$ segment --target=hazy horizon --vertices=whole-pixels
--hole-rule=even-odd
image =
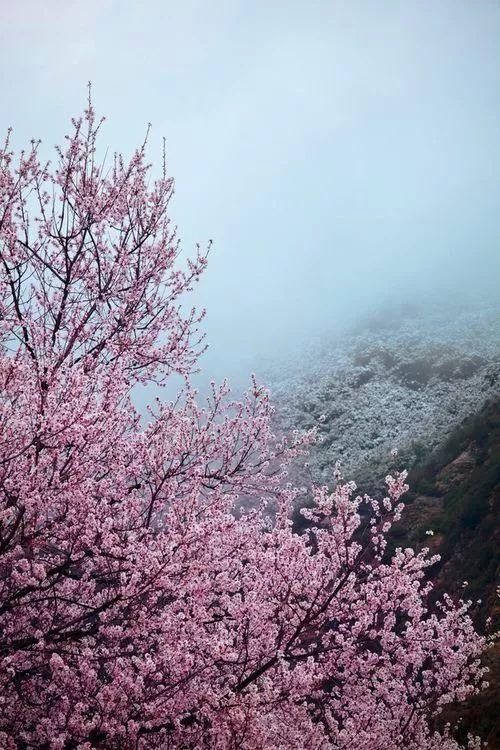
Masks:
[[[214,247],[206,274],[195,294],[195,301],[209,310],[204,325],[211,349],[203,364],[209,377],[255,368],[261,357],[282,353],[313,337],[329,336],[379,308],[425,300],[494,299],[500,278],[498,203],[500,175],[500,5],[446,0],[434,3],[378,1],[262,3],[142,2],[37,3],[2,4],[0,64],[3,72],[2,126],[14,126],[16,146],[40,136],[47,151],[68,131],[69,119],[84,108],[87,80],[92,80],[96,110],[107,117],[100,146],[130,154],[152,121],[150,158],[160,164],[162,136],[166,136],[169,168],[177,187],[172,212],[186,255],[213,238]]]

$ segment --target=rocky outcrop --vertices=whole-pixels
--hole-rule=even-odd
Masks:
[[[444,494],[460,484],[470,477],[477,464],[477,458],[474,446],[470,446],[465,450],[455,459],[448,464],[437,474],[436,481],[436,488],[439,492]]]

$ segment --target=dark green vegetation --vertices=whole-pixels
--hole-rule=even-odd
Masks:
[[[487,628],[487,619],[491,618],[490,630],[500,629],[500,601],[497,591],[500,581],[500,399],[487,404],[479,414],[464,421],[461,426],[454,430],[442,446],[425,458],[423,454],[410,473],[409,480],[411,491],[407,498],[407,507],[402,520],[393,530],[391,537],[391,547],[409,545],[417,547],[427,546],[441,555],[441,560],[431,572],[438,592],[447,591],[453,595],[473,602],[471,613],[479,629]],[[465,735],[469,729],[488,739],[488,748],[500,748],[500,643],[487,654],[486,661],[491,671],[488,679],[491,685],[484,693],[446,715],[447,719],[454,720],[458,714],[464,717],[459,734]],[[433,535],[425,534],[432,529]]]
[[[414,544],[423,543],[438,551],[442,557],[438,577],[439,583],[465,592],[465,598],[482,599],[481,613],[495,615],[500,613],[495,611],[496,593],[500,571],[500,399],[486,405],[479,414],[467,420],[451,434],[444,444],[427,459],[423,459],[410,471],[409,482],[411,489],[406,501],[408,508],[403,520],[394,531],[395,538],[404,536]],[[429,537],[425,532],[430,528],[435,536]]]

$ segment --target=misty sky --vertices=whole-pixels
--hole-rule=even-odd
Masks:
[[[162,135],[167,137],[170,170],[178,186],[172,210],[186,252],[212,238],[215,249],[197,297],[208,309],[206,328],[213,352],[207,366],[218,376],[240,359],[251,368],[260,351],[283,351],[304,337],[324,335],[375,306],[392,300],[419,299],[429,290],[461,298],[480,288],[484,296],[496,294],[500,277],[500,2],[489,0],[351,0],[267,2],[170,0],[114,1],[0,0],[1,127],[14,126],[18,144],[36,135],[49,147],[67,133],[69,117],[84,109],[87,80],[92,79],[96,109],[108,118],[101,145],[130,153],[142,138],[148,121],[154,123],[150,157],[159,161]]]

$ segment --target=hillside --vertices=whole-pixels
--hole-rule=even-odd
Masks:
[[[340,460],[344,476],[355,479],[359,485],[372,485],[384,477],[391,464],[391,451],[396,448],[404,465],[410,467],[434,450],[463,419],[478,412],[486,401],[500,394],[500,306],[443,310],[429,307],[419,310],[408,310],[393,318],[378,316],[345,335],[311,348],[298,357],[275,363],[266,374],[276,406],[277,426],[283,430],[317,428],[319,440],[307,461],[307,472],[315,481],[330,483],[334,464]]]
[[[278,424],[281,429],[318,427],[319,440],[308,459],[296,468],[296,479],[306,476],[317,481],[330,484],[335,463],[340,460],[345,478],[353,478],[363,491],[379,492],[384,475],[394,468],[409,468],[410,491],[401,523],[392,530],[391,546],[429,547],[441,555],[441,562],[431,570],[437,593],[447,591],[457,598],[472,601],[472,616],[480,630],[500,628],[500,599],[496,593],[500,580],[500,315],[497,307],[455,311],[454,315],[425,310],[382,325],[380,320],[321,350],[311,351],[301,364],[291,362],[279,372],[274,370],[272,389],[277,402]],[[454,721],[462,715],[461,735],[471,730],[488,739],[488,748],[500,749],[500,643],[486,656],[490,670],[490,688],[477,698],[446,713],[445,719]],[[399,454],[394,458],[390,453],[395,447]]]
[[[447,591],[456,597],[472,602],[472,614],[479,629],[499,630],[500,626],[500,599],[497,591],[500,580],[500,398],[486,405],[477,415],[464,421],[433,454],[410,472],[409,479],[411,489],[402,521],[393,530],[392,545],[410,544],[418,549],[425,545],[441,555],[441,561],[432,572],[437,592]],[[488,738],[489,748],[500,748],[500,642],[485,658],[491,672],[489,676],[490,688],[475,699],[447,714],[447,718],[463,717],[463,732],[470,728]]]

